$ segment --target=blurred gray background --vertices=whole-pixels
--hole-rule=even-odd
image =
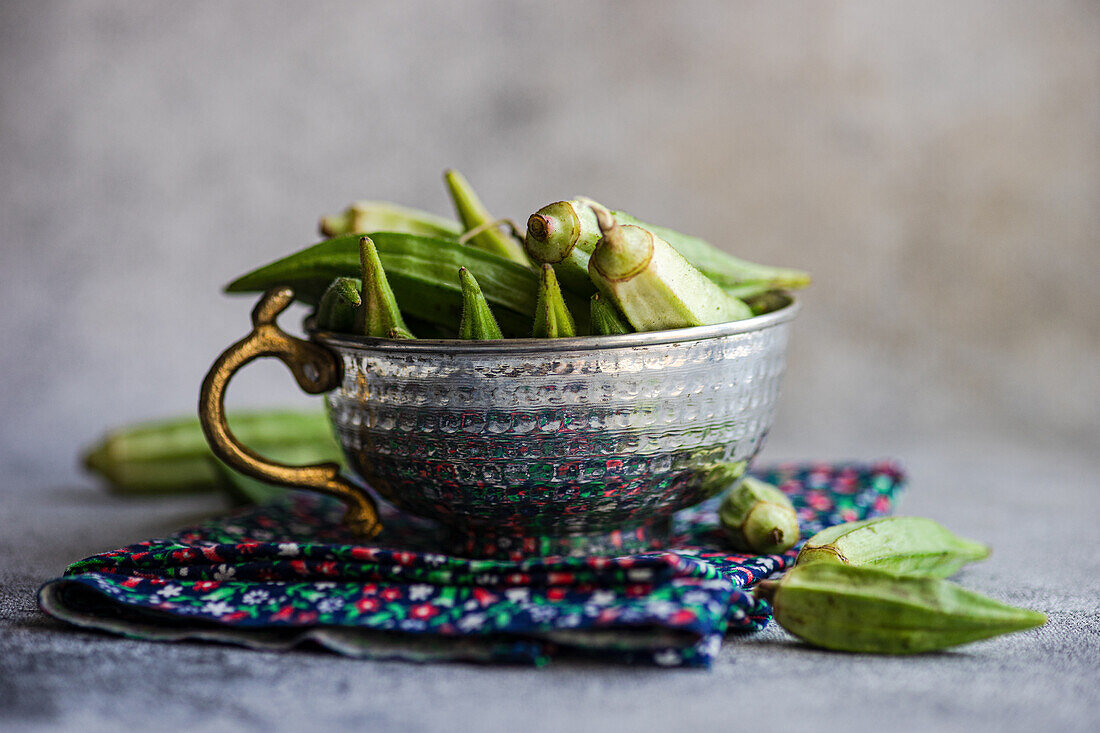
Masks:
[[[92,730],[150,726],[148,700],[157,700],[157,726],[185,725],[200,713],[211,731],[230,720],[301,729],[368,722],[373,729],[447,729],[457,720],[478,720],[476,728],[561,730],[568,709],[595,730],[717,726],[736,708],[746,726],[805,728],[826,716],[837,728],[1096,730],[1100,559],[1095,524],[1100,508],[1100,6],[1095,1],[634,3],[405,2],[2,2],[0,12],[0,591],[0,719],[22,720]],[[76,453],[109,427],[139,419],[194,412],[200,380],[219,351],[246,332],[252,299],[219,294],[233,276],[316,241],[316,220],[358,198],[388,199],[448,214],[441,174],[446,166],[462,169],[494,212],[520,220],[545,203],[582,192],[653,221],[706,237],[744,258],[810,269],[816,278],[795,329],[784,395],[765,458],[900,458],[913,475],[906,508],[997,546],[993,559],[965,573],[964,583],[1007,601],[1050,611],[1044,630],[918,661],[867,660],[806,652],[775,628],[744,643],[730,641],[711,676],[563,666],[542,672],[358,664],[318,654],[286,657],[193,646],[167,649],[66,631],[37,614],[32,591],[69,560],[171,529],[219,507],[209,498],[131,502],[106,497],[77,469]],[[261,364],[235,381],[234,405],[310,405],[278,364]],[[778,698],[798,678],[799,696]]]
[[[449,214],[440,172],[451,165],[465,172],[494,212],[520,220],[544,203],[580,192],[711,240],[745,258],[810,269],[817,281],[806,295],[771,449],[792,455],[839,456],[899,455],[924,438],[996,430],[1034,441],[1097,445],[1100,425],[1100,9],[1093,1],[926,3],[494,3],[5,3],[0,18],[0,263],[2,461],[60,481],[75,476],[74,451],[112,424],[193,410],[201,377],[219,351],[246,331],[250,298],[221,296],[219,287],[243,271],[315,241],[315,220],[357,198],[385,198]],[[238,380],[236,404],[303,403],[282,367],[266,364]]]

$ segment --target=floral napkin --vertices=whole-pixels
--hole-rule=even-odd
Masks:
[[[438,530],[431,524],[388,508],[383,516],[385,531],[369,545],[357,543],[338,525],[343,506],[327,498],[295,493],[282,502],[256,507],[179,532],[167,538],[144,541],[77,562],[39,590],[39,605],[49,615],[75,625],[142,639],[167,641],[198,639],[280,651],[310,642],[355,657],[541,664],[560,654],[670,666],[709,667],[726,635],[763,629],[770,617],[770,607],[747,591],[755,583],[790,566],[796,554],[748,556],[730,551],[716,519],[717,497],[680,513],[674,519],[675,541],[669,550],[617,557],[549,557],[516,561],[466,559],[447,555],[432,542]],[[904,484],[904,474],[894,462],[780,464],[753,473],[783,489],[797,508],[804,538],[829,525],[890,513]]]

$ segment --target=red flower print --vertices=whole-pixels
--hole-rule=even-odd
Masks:
[[[601,611],[597,617],[597,621],[603,623],[607,623],[616,619],[619,614],[619,610],[615,608],[606,608]]]
[[[807,502],[810,506],[819,511],[823,511],[831,508],[832,502],[830,498],[824,494],[817,492],[815,492],[808,495]]]
[[[202,554],[210,561],[219,562],[223,561],[223,558],[217,554],[217,548],[215,547],[208,546],[201,549]]]
[[[305,561],[301,560],[291,560],[291,566],[294,571],[300,575],[305,575],[308,573]]]
[[[550,572],[548,575],[548,584],[553,585],[570,585],[574,580],[574,574],[567,572]]]
[[[566,593],[565,589],[557,587],[553,587],[546,590],[546,598],[551,601],[560,601],[565,598]]]
[[[220,621],[237,621],[242,619],[248,617],[248,612],[242,611],[231,613],[221,617]]]
[[[377,591],[377,584],[373,583],[369,583],[362,586],[361,592],[366,595],[374,595]]]
[[[356,609],[361,613],[365,613],[377,611],[381,605],[378,599],[374,597],[364,597],[357,601],[355,605]]]
[[[215,581],[198,581],[194,583],[194,589],[200,591],[205,591],[212,590],[219,587],[220,583]]]
[[[497,600],[497,596],[482,588],[473,588],[473,597],[484,607]]]
[[[329,561],[327,562],[322,562],[318,567],[318,572],[323,575],[330,576],[334,576],[338,574],[336,562]]]
[[[316,612],[310,611],[303,611],[298,614],[296,621],[303,624],[311,623],[317,619],[318,615]]]
[[[412,607],[410,610],[410,616],[413,618],[425,620],[437,615],[439,611],[437,607],[430,603],[423,603]]]
[[[669,617],[669,623],[676,625],[685,625],[692,622],[696,619],[696,614],[689,609],[681,609]]]
[[[130,577],[120,583],[123,587],[133,588],[140,584],[142,579],[138,577]]]
[[[647,584],[631,584],[626,587],[626,595],[632,597],[638,597],[647,595],[652,587]]]
[[[272,615],[271,620],[274,621],[287,621],[295,612],[295,608],[288,606],[279,610],[279,611]]]
[[[380,597],[387,601],[394,601],[400,598],[402,594],[400,590],[396,588],[391,587],[383,590]]]
[[[195,553],[191,550],[179,550],[172,552],[173,559],[179,561],[187,561],[193,559]]]
[[[393,555],[394,561],[401,565],[410,565],[415,560],[416,556],[414,553],[408,552],[395,552]]]
[[[351,549],[351,555],[354,559],[361,560],[374,560],[376,556],[377,551],[375,548],[356,546]]]
[[[507,583],[514,585],[520,585],[520,586],[529,584],[530,580],[530,576],[525,573],[514,573],[507,576],[506,579]]]

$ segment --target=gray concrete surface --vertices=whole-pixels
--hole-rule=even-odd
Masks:
[[[124,3],[98,0],[79,3],[0,3],[0,550],[0,729],[52,730],[307,728],[530,730],[804,728],[821,721],[838,730],[1091,730],[1098,726],[1097,448],[1100,444],[1100,328],[1100,4],[1080,1],[725,3],[311,2]],[[319,653],[271,655],[200,645],[158,646],[63,629],[35,612],[33,590],[72,559],[178,526],[217,507],[208,497],[129,503],[105,497],[76,469],[76,452],[110,425],[193,410],[198,384],[215,354],[245,331],[249,301],[217,296],[219,286],[241,271],[313,241],[313,221],[356,197],[383,198],[446,212],[440,172],[450,165],[463,170],[495,212],[519,219],[547,201],[581,192],[713,240],[747,258],[806,267],[817,276],[795,333],[784,398],[767,453],[774,457],[899,457],[914,473],[907,511],[930,515],[996,546],[993,558],[961,576],[966,585],[1052,612],[1043,630],[920,659],[886,660],[824,654],[800,648],[778,631],[727,643],[715,671],[683,673],[559,663],[540,670],[362,663]],[[280,366],[257,365],[235,385],[234,404],[305,404]]]

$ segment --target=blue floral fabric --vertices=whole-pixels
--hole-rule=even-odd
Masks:
[[[311,495],[293,494],[284,502],[257,507],[158,539],[145,541],[78,561],[39,591],[39,604],[46,613],[73,624],[139,638],[166,640],[204,639],[277,650],[310,641],[351,656],[420,660],[451,659],[540,664],[561,653],[668,666],[710,666],[726,634],[756,631],[767,625],[771,608],[748,591],[754,583],[790,566],[796,554],[748,556],[730,551],[717,521],[718,497],[676,515],[674,549],[621,557],[547,557],[516,561],[468,559],[450,556],[433,547],[431,526],[387,509],[384,534],[370,545],[358,544],[340,528],[341,504]],[[869,464],[783,464],[753,473],[782,489],[796,506],[804,538],[829,525],[890,513],[904,484],[904,475],[895,463]]]

